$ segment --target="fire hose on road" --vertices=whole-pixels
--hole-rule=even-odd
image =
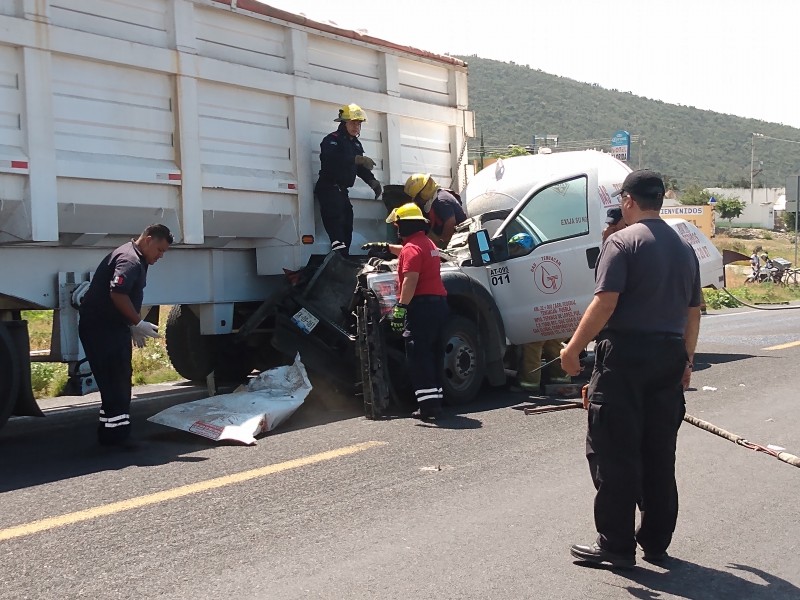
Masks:
[[[748,441],[747,439],[687,413],[684,417],[684,421],[698,428],[723,438],[745,448],[764,453],[790,465],[800,468],[800,457],[784,451],[780,451]],[[588,386],[584,385],[582,389],[582,402],[566,402],[561,404],[530,407],[524,409],[524,414],[528,415],[565,410],[575,408],[581,408],[588,409],[588,403],[587,390]],[[560,359],[556,358],[541,366],[540,370]]]
[[[800,457],[784,451],[779,451],[748,441],[747,439],[723,429],[713,424],[686,413],[683,419],[686,422],[703,430],[728,440],[738,445],[751,450],[764,453],[790,465],[800,468]],[[586,408],[583,402],[569,402],[561,404],[532,407],[524,409],[524,414],[528,415],[565,410],[576,408]]]

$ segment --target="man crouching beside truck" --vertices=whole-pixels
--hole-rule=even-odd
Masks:
[[[98,430],[98,441],[101,445],[123,449],[134,449],[135,445],[129,441],[131,427],[129,410],[131,399],[132,343],[143,348],[148,337],[158,337],[158,326],[141,319],[140,315],[148,267],[159,260],[173,242],[173,237],[166,225],[154,224],[148,226],[136,240],[132,240],[109,253],[99,264],[89,287],[80,305],[79,335],[101,396]]]

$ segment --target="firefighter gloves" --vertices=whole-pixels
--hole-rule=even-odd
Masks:
[[[356,155],[354,160],[357,166],[362,166],[366,168],[371,171],[376,165],[375,161],[370,158],[366,156],[360,155]]]
[[[361,246],[361,250],[375,250],[379,251],[388,252],[389,250],[389,244],[385,242],[369,242]]]
[[[393,308],[391,315],[391,327],[394,332],[402,332],[405,327],[407,312],[407,307],[405,304],[398,303]]]
[[[369,184],[375,193],[375,199],[378,199],[379,197],[382,193],[382,187],[380,183],[376,180],[372,180]]]

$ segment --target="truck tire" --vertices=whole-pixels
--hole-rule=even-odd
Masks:
[[[201,335],[199,319],[187,305],[174,305],[167,318],[166,335],[167,352],[174,368],[183,377],[190,380],[204,382],[208,374],[215,370],[215,379],[218,383],[243,381],[253,369],[255,360],[248,348],[234,344],[232,335],[206,336]]]
[[[214,368],[214,356],[213,349],[209,340],[200,334],[200,326],[199,319],[187,305],[174,305],[168,315],[165,334],[167,353],[174,368],[185,379],[197,381],[205,381],[206,377]]]
[[[466,405],[475,399],[483,383],[486,368],[483,350],[479,343],[478,326],[471,320],[463,316],[451,314],[444,328],[442,344],[443,350],[443,379],[444,401],[446,405]]]
[[[0,430],[5,425],[13,410],[19,393],[20,378],[20,362],[11,336],[5,327],[0,323]]]

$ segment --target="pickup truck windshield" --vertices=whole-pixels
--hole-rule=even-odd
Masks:
[[[547,242],[588,234],[589,229],[587,183],[586,176],[570,180],[559,182],[540,191],[534,196],[530,198],[522,210],[506,228],[506,239],[510,240],[517,234],[524,233],[533,237],[533,243],[528,251],[532,251],[535,247]]]

